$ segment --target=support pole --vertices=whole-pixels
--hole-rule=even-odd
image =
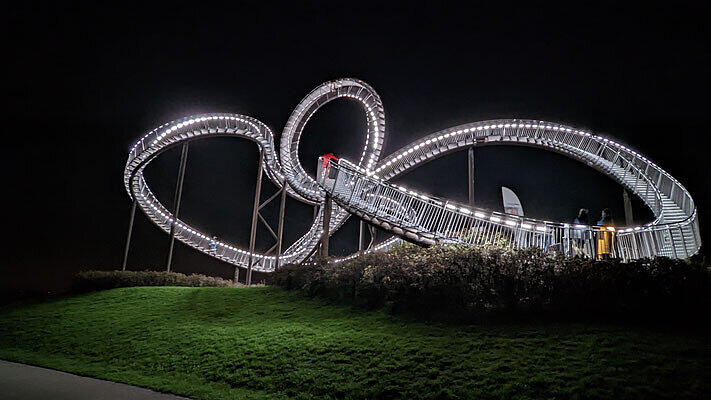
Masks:
[[[126,270],[128,256],[130,247],[132,232],[133,225],[134,221],[137,201],[134,195],[134,199],[132,203],[130,214],[128,230],[127,237],[125,245],[124,254],[122,264],[122,271]]]
[[[368,225],[368,227],[370,235],[370,241],[366,249],[369,250],[371,249],[375,242],[377,233],[376,229],[374,225]]]
[[[234,274],[233,281],[235,284],[239,282],[239,277],[240,273],[239,271],[239,267],[235,265],[234,268]]]
[[[474,206],[474,146],[468,148],[468,165],[467,163],[468,171],[468,198],[470,206]]]
[[[326,193],[326,197],[324,202],[323,221],[323,233],[321,241],[321,251],[320,255],[323,257],[327,257],[329,253],[329,248],[330,224],[332,203],[332,199],[330,195]]]
[[[630,227],[634,224],[633,219],[633,214],[631,200],[630,196],[628,192],[628,191],[623,189],[623,193],[624,209],[626,226]]]
[[[252,217],[250,237],[249,258],[246,279],[246,285],[251,285],[252,269],[254,261],[254,256],[256,237],[256,231],[258,222],[257,218],[258,218],[259,205],[261,193],[264,152],[260,150],[260,155],[258,165],[257,178],[254,201]]]
[[[171,223],[169,247],[166,264],[166,271],[170,273],[175,237],[175,228],[179,215],[184,177],[186,166],[188,151],[188,142],[185,142],[182,146],[181,156],[177,182],[176,183],[176,189],[174,197],[173,212],[173,222]]]
[[[362,220],[360,220],[359,229],[359,237],[358,248],[359,252],[364,250],[365,240],[365,222]]]
[[[285,209],[285,205],[287,189],[287,183],[285,178],[282,184],[280,207],[278,224],[277,237],[277,250],[275,268],[277,270],[280,266],[279,264],[282,253],[282,244],[284,221]]]

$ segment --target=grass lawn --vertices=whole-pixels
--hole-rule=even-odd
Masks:
[[[711,391],[711,347],[708,337],[700,333],[686,334],[650,328],[578,324],[456,326],[413,322],[378,311],[370,312],[308,299],[297,293],[271,287],[237,288],[198,288],[152,287],[113,289],[45,303],[0,310],[0,358],[157,389],[201,399],[264,398],[448,398],[520,399],[535,398],[709,398]]]

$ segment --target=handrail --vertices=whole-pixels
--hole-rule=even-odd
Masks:
[[[323,83],[310,92],[294,109],[281,136],[278,150],[272,129],[256,119],[245,115],[222,113],[191,116],[164,124],[142,136],[130,149],[124,172],[124,184],[129,195],[155,224],[166,232],[175,224],[175,238],[200,251],[237,266],[247,266],[250,256],[260,259],[256,270],[271,271],[277,267],[275,257],[251,253],[232,244],[220,241],[213,247],[210,234],[203,233],[181,220],[176,220],[151,191],[143,175],[144,168],[161,153],[186,141],[222,136],[243,138],[255,142],[264,156],[263,168],[268,178],[280,188],[286,183],[286,192],[294,199],[320,207],[308,231],[280,255],[279,264],[303,262],[318,244],[323,232],[323,201],[328,192],[335,200],[329,232],[334,233],[352,213],[408,240],[427,245],[439,242],[492,243],[498,240],[518,248],[532,245],[570,255],[574,244],[579,244],[585,253],[593,257],[597,251],[594,239],[612,231],[592,227],[579,228],[568,224],[517,217],[462,205],[388,184],[390,180],[432,159],[473,146],[512,144],[540,147],[561,153],[592,166],[616,180],[642,199],[655,215],[655,221],[644,226],[619,228],[614,233],[614,255],[627,260],[643,257],[664,256],[683,258],[697,253],[701,245],[696,205],[684,186],[654,163],[635,151],[613,140],[561,124],[535,120],[507,119],[476,122],[448,128],[428,135],[398,150],[379,162],[385,134],[384,106],[375,90],[362,80],[347,78]],[[362,106],[367,120],[366,144],[356,164],[342,159],[334,167],[351,186],[333,186],[329,189],[306,173],[297,156],[302,131],[311,118],[324,104],[339,98],[354,100]],[[395,245],[397,238],[375,247],[380,249]],[[587,239],[580,241],[579,232]]]

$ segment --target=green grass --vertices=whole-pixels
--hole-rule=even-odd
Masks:
[[[196,288],[154,287],[113,289],[45,303],[0,310],[0,358],[112,380],[203,399],[262,398],[490,398],[513,399],[542,398],[704,398],[711,390],[711,351],[708,338],[700,333],[684,334],[650,328],[577,324],[458,326],[413,322],[378,311],[365,311],[303,298],[300,294],[271,287],[246,288]]]

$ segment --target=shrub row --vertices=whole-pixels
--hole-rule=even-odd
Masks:
[[[234,283],[230,280],[198,274],[185,275],[181,273],[160,271],[105,271],[92,270],[80,272],[74,277],[74,290],[81,291],[103,290],[122,287],[143,286],[177,286],[200,287],[236,287],[244,285]]]
[[[314,266],[287,266],[272,275],[271,283],[289,289],[303,290],[309,295],[350,302],[368,308],[387,307],[396,312],[407,312],[438,319],[470,319],[492,314],[511,313],[571,315],[590,314],[644,314],[651,315],[696,312],[709,305],[709,271],[701,263],[665,258],[646,259],[623,263],[618,260],[595,260],[548,255],[536,249],[514,251],[497,248],[475,248],[463,246],[437,246],[426,248],[406,244],[385,252],[368,254],[340,263],[330,263],[322,259]]]

